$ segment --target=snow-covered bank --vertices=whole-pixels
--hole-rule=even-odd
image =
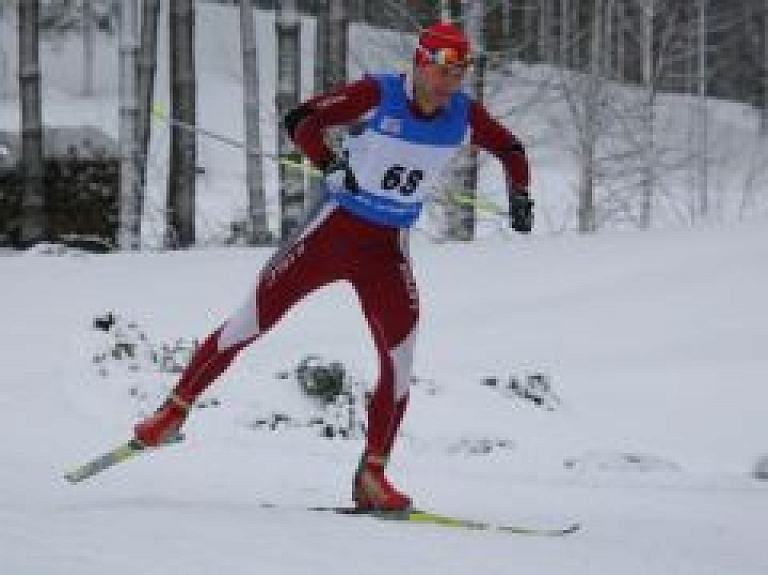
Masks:
[[[272,409],[297,413],[310,408],[296,388],[274,376],[311,352],[339,359],[370,381],[375,375],[375,359],[351,289],[340,285],[316,294],[241,358],[210,393],[221,405],[194,414],[185,443],[113,469],[83,485],[71,486],[60,479],[63,471],[125,438],[137,417],[153,407],[174,379],[171,374],[146,370],[101,376],[93,359],[105,342],[92,326],[93,317],[110,310],[139,324],[155,342],[202,336],[241,302],[268,250],[250,249],[60,257],[31,253],[0,258],[0,338],[5,376],[0,402],[0,570],[18,575],[58,572],[72,574],[315,572],[389,574],[393,571],[471,573],[757,575],[768,570],[765,523],[768,512],[768,484],[749,477],[755,459],[768,451],[765,382],[768,375],[767,228],[751,225],[725,229],[486,240],[468,245],[434,245],[418,237],[413,250],[424,309],[412,403],[392,465],[392,475],[424,507],[482,519],[524,522],[583,521],[585,531],[562,540],[543,540],[307,514],[302,506],[346,502],[361,440],[326,440],[309,428],[253,429],[253,420]],[[481,378],[535,370],[548,373],[562,404],[550,411],[482,384]],[[264,501],[284,504],[280,509],[261,509]]]

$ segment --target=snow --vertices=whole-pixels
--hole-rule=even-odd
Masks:
[[[184,252],[88,255],[51,246],[0,256],[0,348],[4,374],[0,410],[0,572],[18,575],[46,573],[144,575],[268,572],[285,574],[500,573],[593,575],[764,575],[768,570],[768,483],[752,476],[756,464],[768,454],[767,398],[768,350],[768,227],[764,218],[736,224],[648,232],[610,231],[591,236],[547,233],[562,229],[576,171],[560,149],[534,148],[540,229],[526,238],[488,226],[472,244],[438,244],[416,232],[412,252],[423,306],[412,399],[390,474],[423,508],[482,520],[547,526],[579,521],[584,529],[565,538],[534,538],[308,513],[306,506],[349,503],[351,481],[363,439],[324,439],[313,428],[284,426],[275,431],[254,428],[254,420],[273,411],[306,417],[314,408],[292,383],[277,376],[311,354],[337,359],[369,384],[376,378],[376,356],[351,288],[337,284],[311,296],[273,331],[247,350],[204,398],[220,405],[198,410],[188,423],[185,442],[122,464],[78,486],[63,481],[63,473],[130,437],[132,425],[158,405],[175,378],[144,363],[136,372],[111,364],[105,378],[93,358],[104,352],[108,337],[93,327],[93,319],[109,311],[143,329],[152,343],[202,338],[243,301],[271,250],[205,247]],[[199,34],[200,124],[229,136],[242,137],[236,10],[207,6],[201,12],[197,31],[215,28],[219,34]],[[46,122],[99,125],[112,135],[117,132],[116,77],[97,73],[97,96],[84,103],[77,95],[77,45],[45,47]],[[243,156],[217,143],[201,138],[201,235],[213,244],[221,222],[244,209]],[[483,384],[483,378],[538,373],[547,374],[560,401],[552,411]],[[719,144],[752,133],[742,106],[717,106]],[[159,125],[153,143],[153,203],[161,207],[167,132]],[[362,68],[388,60],[358,29],[362,39],[351,63]],[[274,65],[261,70],[266,119],[274,118]],[[18,105],[0,99],[0,127],[18,126]],[[266,54],[273,50],[272,15],[257,17]],[[736,163],[720,165],[717,177],[725,182],[744,178]],[[13,24],[0,20],[0,42],[8,51],[15,41]],[[502,189],[491,167],[482,176],[486,191]],[[544,121],[526,115],[521,126],[534,135]],[[103,69],[116,68],[115,51],[101,50]],[[310,53],[312,25],[305,20],[304,54]],[[403,40],[387,37],[389,53],[403,51]],[[148,235],[160,232],[151,210],[145,223]],[[688,198],[667,190],[667,201],[685,206]],[[264,146],[273,150],[275,133],[264,131]],[[158,100],[167,102],[167,86],[158,81]],[[490,453],[473,453],[471,446],[490,446]],[[752,178],[757,190],[763,183],[761,172]]]
[[[338,359],[370,380],[376,375],[373,351],[351,289],[340,284],[313,295],[272,332],[248,349],[209,393],[221,406],[199,410],[189,422],[186,442],[123,464],[79,485],[67,485],[61,474],[127,437],[134,422],[156,404],[172,384],[173,375],[148,371],[100,376],[91,358],[103,345],[91,319],[109,310],[139,323],[154,340],[202,337],[241,302],[269,249],[203,249],[174,254],[52,255],[36,252],[0,258],[0,278],[4,380],[0,425],[0,564],[4,573],[232,573],[260,570],[283,573],[487,572],[669,574],[763,574],[767,568],[768,485],[749,476],[753,465],[766,451],[765,387],[768,316],[764,300],[768,230],[759,224],[724,229],[482,240],[469,245],[436,245],[417,235],[413,251],[424,310],[415,370],[419,377],[391,472],[423,508],[483,519],[544,526],[580,520],[584,530],[563,539],[540,539],[311,514],[303,506],[349,502],[350,481],[363,440],[324,439],[309,429],[256,430],[247,424],[267,408],[298,413],[310,408],[293,385],[275,376],[311,352]],[[550,412],[481,384],[482,377],[532,371],[548,372],[562,404]],[[506,439],[506,446],[484,454],[470,454],[461,443]],[[138,384],[148,398],[139,402],[129,391]]]

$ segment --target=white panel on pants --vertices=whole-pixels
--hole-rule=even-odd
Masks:
[[[253,338],[259,335],[258,306],[258,286],[261,277],[243,305],[224,324],[218,342],[218,350],[222,351]],[[326,220],[329,218],[336,206],[319,198],[315,206],[310,210],[302,227],[297,231],[295,236],[284,243],[272,257],[262,270],[262,274],[275,266],[288,251],[305,238]]]
[[[394,388],[395,400],[398,401],[407,395],[410,385],[410,379],[412,371],[413,359],[413,352],[416,336],[416,331],[415,327],[402,342],[397,346],[389,351],[391,357],[393,362],[394,372]]]

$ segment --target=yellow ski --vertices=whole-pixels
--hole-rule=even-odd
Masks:
[[[143,452],[153,450],[147,448],[136,439],[132,439],[124,443],[72,470],[64,474],[64,478],[71,483],[78,483],[119,463],[126,461]],[[162,445],[167,445],[180,442],[183,438],[183,434],[178,434],[167,441]]]

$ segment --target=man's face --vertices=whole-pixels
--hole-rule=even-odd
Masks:
[[[442,107],[446,105],[454,94],[461,89],[462,83],[466,74],[468,66],[457,64],[439,64],[430,62],[421,64],[418,69],[421,77],[423,87],[432,104],[437,107]]]

